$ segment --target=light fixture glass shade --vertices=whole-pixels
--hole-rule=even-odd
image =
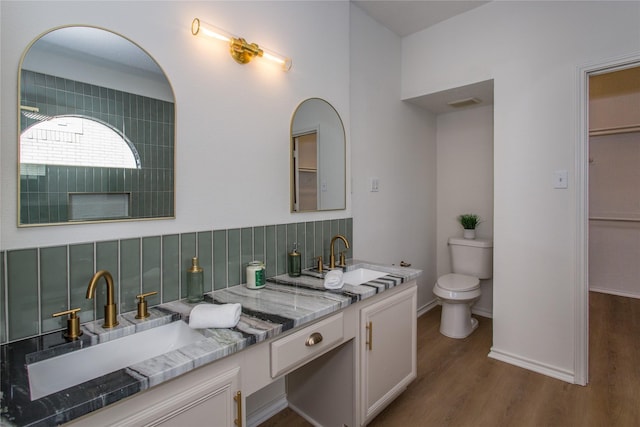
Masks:
[[[229,43],[234,39],[237,39],[238,37],[220,28],[208,23],[203,21],[196,17],[192,22],[191,30],[193,35],[200,35],[213,38],[219,40]]]
[[[191,31],[194,36],[200,35],[216,39],[225,42],[229,44],[231,56],[239,63],[244,64],[250,62],[253,57],[257,56],[276,64],[281,67],[284,71],[290,71],[292,64],[292,60],[284,55],[258,45],[254,43],[249,43],[244,39],[213,25],[203,21],[196,17],[192,22]]]
[[[266,48],[262,47],[261,48],[263,52],[261,56],[264,59],[268,60],[277,64],[285,71],[289,71],[292,66],[292,59],[283,55]]]

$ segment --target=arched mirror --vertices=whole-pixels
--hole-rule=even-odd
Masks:
[[[169,81],[155,60],[136,44],[113,32],[89,26],[70,26],[55,29],[39,37],[27,48],[20,64],[18,109],[19,131],[18,226],[77,223],[88,221],[116,221],[142,219],[174,218],[175,214],[174,168],[175,138],[175,98]]]
[[[346,209],[346,148],[345,133],[342,121],[334,107],[326,101],[318,98],[311,98],[302,102],[294,112],[291,124],[291,212],[302,212],[332,210]]]

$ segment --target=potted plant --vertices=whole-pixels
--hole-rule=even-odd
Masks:
[[[463,237],[467,239],[475,239],[475,229],[480,222],[479,216],[475,214],[463,214],[458,217],[458,221],[459,221],[463,228]]]

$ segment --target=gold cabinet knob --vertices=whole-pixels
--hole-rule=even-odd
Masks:
[[[80,325],[79,318],[76,313],[82,309],[78,308],[68,310],[52,314],[52,317],[57,317],[65,315],[69,315],[69,318],[67,320],[67,330],[64,334],[65,338],[73,340],[77,339],[78,337],[82,335],[82,331],[80,329]]]
[[[154,291],[137,295],[136,298],[138,298],[137,309],[137,315],[134,317],[137,319],[143,319],[149,317],[149,313],[148,313],[146,297],[157,294],[158,292]]]

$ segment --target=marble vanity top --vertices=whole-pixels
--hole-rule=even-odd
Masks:
[[[118,316],[120,325],[110,330],[102,330],[98,321],[82,325],[83,334],[79,340],[66,342],[59,331],[3,345],[0,350],[1,360],[1,394],[0,425],[54,426],[69,421],[224,357],[335,312],[403,283],[415,279],[421,274],[420,270],[403,267],[386,266],[351,260],[347,270],[362,267],[384,271],[387,275],[358,286],[345,285],[340,291],[328,291],[323,288],[323,280],[311,272],[295,278],[283,275],[268,279],[267,285],[259,290],[251,290],[242,285],[215,291],[205,295],[205,303],[241,303],[243,312],[236,327],[229,329],[201,329],[202,340],[173,351],[35,400],[31,402],[27,372],[28,364],[175,321],[188,321],[189,314],[194,305],[183,300],[163,304],[149,309],[151,316],[143,320],[135,320],[135,311]]]

